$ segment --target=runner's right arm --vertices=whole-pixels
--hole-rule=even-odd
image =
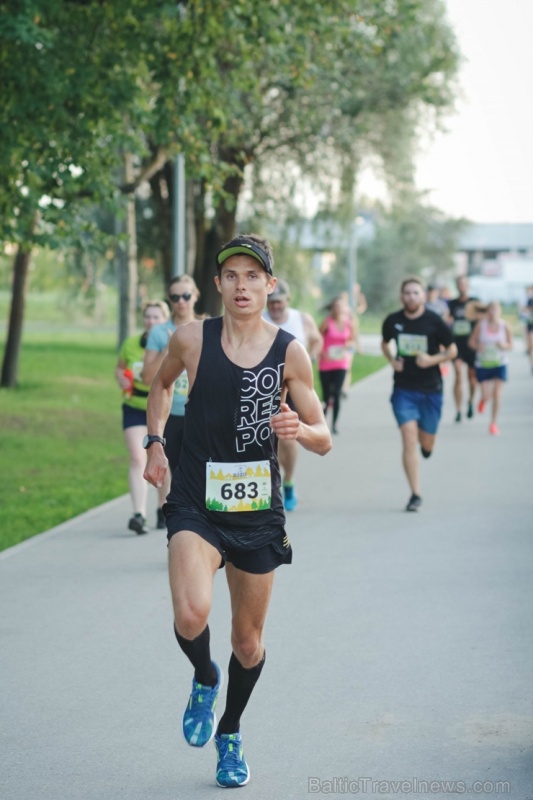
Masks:
[[[381,343],[381,348],[383,353],[385,357],[389,362],[395,372],[399,372],[403,371],[404,367],[404,362],[402,358],[397,356],[393,354],[388,343],[392,340],[386,341],[384,338]]]
[[[177,330],[170,340],[168,350],[164,356],[156,351],[148,351],[162,357],[160,366],[151,384],[147,407],[147,430],[149,435],[157,435],[163,437],[166,422],[170,413],[173,397],[174,381],[183,371],[185,367],[180,354],[180,347],[178,331]],[[168,465],[168,461],[161,443],[155,442],[147,449],[147,462],[143,478],[159,489],[163,485]]]

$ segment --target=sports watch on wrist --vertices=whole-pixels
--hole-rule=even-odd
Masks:
[[[143,445],[144,449],[148,449],[154,442],[158,442],[164,447],[166,443],[166,439],[157,435],[146,435],[143,440]]]

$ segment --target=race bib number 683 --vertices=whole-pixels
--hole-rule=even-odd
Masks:
[[[205,498],[206,508],[213,511],[235,512],[264,510],[271,508],[271,477],[269,460],[237,463],[211,462],[206,462],[206,491]]]

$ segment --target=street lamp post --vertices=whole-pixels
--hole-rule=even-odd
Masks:
[[[354,288],[357,282],[357,255],[358,239],[357,228],[365,224],[365,219],[361,216],[356,216],[354,220],[351,222],[349,234],[347,259],[348,261],[348,293],[350,309],[355,310],[356,305]]]
[[[173,275],[184,275],[185,271],[185,163],[183,154],[179,153],[176,157],[174,165],[173,208],[173,224],[172,228],[173,234]]]

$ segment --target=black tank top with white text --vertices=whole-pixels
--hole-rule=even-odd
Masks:
[[[281,479],[277,455],[277,440],[270,426],[270,417],[279,412],[287,345],[296,337],[279,329],[270,349],[261,362],[251,369],[242,368],[230,361],[223,350],[221,341],[223,317],[204,320],[202,349],[195,380],[186,405],[183,441],[179,465],[174,474],[169,502],[184,508],[196,508],[221,527],[241,530],[243,542],[256,547],[271,537],[272,527],[284,526],[285,518],[281,493]],[[206,464],[221,462],[236,464],[266,461],[270,463],[271,485],[271,507],[259,510],[230,511],[206,509]]]

